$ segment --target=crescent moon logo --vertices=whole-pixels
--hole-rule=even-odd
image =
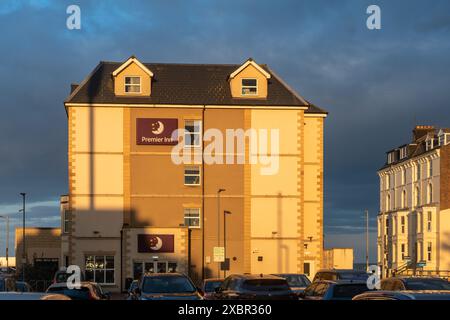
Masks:
[[[160,121],[156,121],[158,122],[154,123],[151,125],[152,129],[152,133],[156,135],[160,135],[164,130],[164,124]]]
[[[155,237],[150,240],[150,249],[157,251],[161,249],[163,244],[162,239],[159,237]]]

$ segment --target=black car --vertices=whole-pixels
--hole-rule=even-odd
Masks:
[[[351,300],[450,300],[450,291],[370,291],[356,296]]]
[[[381,280],[380,286],[380,290],[391,291],[399,291],[408,290],[413,291],[432,290],[436,291],[443,290],[450,290],[450,283],[446,280],[440,278],[430,277],[393,277]]]
[[[370,274],[364,271],[360,271],[347,269],[322,269],[317,272],[314,278],[313,282],[322,280],[337,281],[343,280],[348,281],[367,281]]]
[[[51,294],[59,294],[64,295],[74,300],[110,300],[110,293],[103,291],[100,285],[94,282],[81,282],[80,287],[76,288],[69,289],[66,283],[57,283],[53,284],[47,289],[46,293]]]
[[[220,287],[216,288],[216,292],[214,298],[218,300],[232,299],[243,300],[254,300],[258,299],[265,300],[297,300],[298,298],[292,291],[287,283],[286,279],[272,275],[249,275],[232,275],[226,278]]]
[[[284,278],[288,283],[288,284],[293,292],[298,295],[302,293],[303,293],[304,289],[309,286],[311,282],[308,277],[304,274],[296,274],[290,273],[288,274],[275,274],[273,275],[278,276]]]
[[[339,281],[319,280],[314,282],[304,290],[303,294],[300,294],[300,298],[304,300],[350,300],[354,297],[370,290],[367,285],[366,281]]]
[[[198,290],[189,277],[178,273],[151,273],[143,276],[142,277],[137,288],[135,288],[132,295],[132,299],[137,300],[203,300]]]

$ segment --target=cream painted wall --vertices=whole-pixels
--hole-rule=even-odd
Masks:
[[[74,110],[74,125],[73,129],[75,133],[73,141],[73,152],[87,152],[91,151],[100,152],[123,152],[123,108],[93,108],[79,107],[71,109]],[[91,132],[91,127],[95,129],[95,130]]]
[[[267,274],[274,273],[297,273],[297,257],[298,241],[293,239],[275,240],[253,239],[251,242],[252,254],[251,259],[252,273],[258,274],[261,273]],[[259,256],[263,257],[263,261],[258,261]]]
[[[123,155],[107,154],[74,154],[75,179],[74,180],[75,194],[79,194],[83,195],[88,194],[106,194],[123,195]],[[91,161],[93,165],[91,170]]]

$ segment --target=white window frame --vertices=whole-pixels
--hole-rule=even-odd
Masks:
[[[69,233],[70,225],[70,219],[68,218],[68,214],[69,210],[63,210],[63,217],[62,226],[63,230],[62,230],[64,234],[65,234]]]
[[[201,227],[201,209],[197,207],[187,207],[185,208],[184,209],[184,216],[185,226],[191,229],[200,229]],[[198,224],[197,226],[188,224],[186,224],[186,219],[198,219]],[[198,212],[198,217],[186,216],[192,214],[197,214]],[[192,212],[194,210],[197,212]]]
[[[93,277],[92,281],[99,283],[97,284],[108,285],[115,285],[116,280],[115,273],[115,256],[110,254],[85,254],[85,270],[92,270],[93,274]],[[88,256],[93,256],[94,258],[94,267],[90,269],[88,269],[86,265],[86,261]],[[113,271],[114,281],[112,282],[105,282],[106,278],[106,272],[109,271]],[[103,281],[98,281],[98,279],[96,279],[96,270],[100,270],[104,271],[104,277]],[[96,265],[97,257],[103,257],[104,268],[97,268]],[[113,268],[107,268],[106,265],[106,257],[112,257],[114,266]]]
[[[244,96],[254,96],[258,95],[259,90],[258,89],[258,79],[256,78],[242,78],[241,81],[241,95]],[[255,80],[256,84],[253,86],[245,85],[243,84],[244,80]],[[253,93],[244,93],[244,89],[253,89],[253,88],[257,90]]]
[[[434,145],[434,140],[432,137],[431,139],[427,139],[426,142],[426,151],[428,151],[432,149],[433,149]]]
[[[185,129],[184,136],[184,148],[200,148],[202,145],[202,120],[196,119],[185,119],[184,122],[184,131]],[[191,132],[186,130],[186,126],[188,122],[193,122],[194,124],[194,129],[195,127],[195,123],[198,122],[199,124],[198,129],[199,127],[199,132]],[[199,137],[198,142],[198,144],[195,144],[195,139],[192,139],[194,140],[189,142],[192,144],[187,144],[187,143],[190,138],[186,138],[191,135],[197,136]]]
[[[199,165],[186,165],[184,168],[184,185],[187,186],[200,186],[201,184],[201,166]],[[186,178],[187,176],[192,177],[198,177],[198,183],[192,183],[194,184],[188,183],[186,183]],[[188,170],[194,171],[193,170],[193,168],[198,169],[198,174],[188,173],[185,172]]]
[[[142,77],[140,76],[135,76],[129,75],[131,76],[124,76],[124,93],[127,94],[138,94],[142,93]],[[139,84],[133,84],[129,83],[129,84],[126,83],[127,78],[138,78],[139,80]],[[133,91],[131,92],[127,91],[127,86],[130,87],[138,87],[139,89],[139,91]]]
[[[400,159],[403,159],[407,157],[407,146],[403,147],[400,150]]]
[[[430,232],[432,231],[432,213],[433,212],[429,211],[427,213],[427,231]]]

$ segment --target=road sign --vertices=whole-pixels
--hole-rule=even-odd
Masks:
[[[213,250],[213,261],[216,262],[224,262],[225,260],[225,248],[223,247],[214,247]]]

